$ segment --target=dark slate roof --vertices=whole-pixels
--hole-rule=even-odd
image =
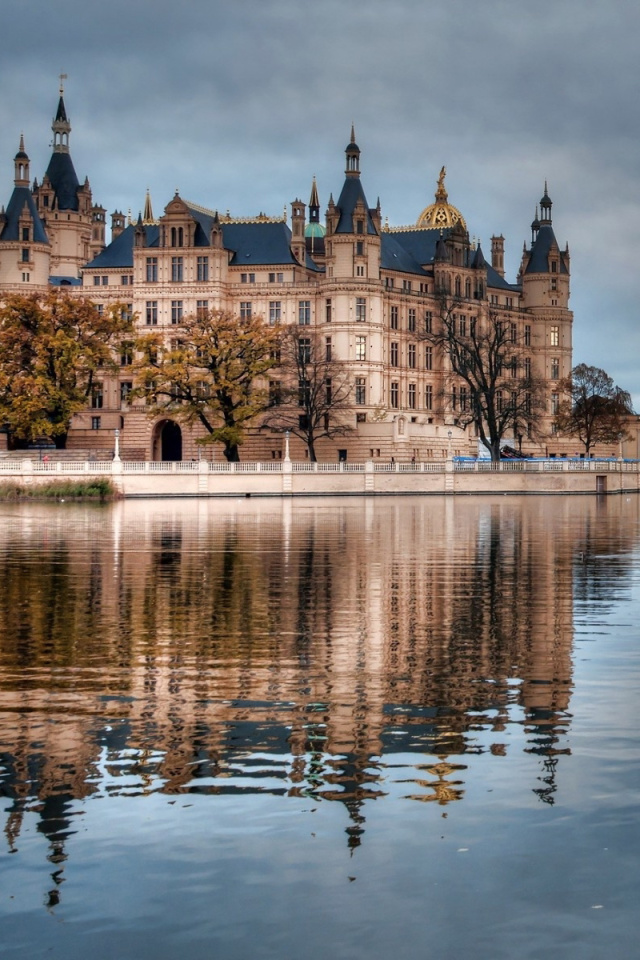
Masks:
[[[381,269],[404,272],[425,276],[425,271],[416,256],[415,248],[410,244],[407,248],[402,241],[406,234],[396,234],[382,231],[381,238]],[[425,261],[430,262],[432,256]]]
[[[417,229],[391,233],[382,231],[381,238],[382,269],[400,270],[420,274],[426,273],[423,267],[433,262],[438,241],[440,237],[440,229],[421,230]],[[399,262],[404,262],[407,266],[398,266]],[[401,250],[404,260],[400,257],[399,250]]]
[[[64,152],[53,152],[46,172],[55,193],[58,209],[63,210],[78,210],[78,198],[77,193],[79,186],[79,182],[70,155]]]
[[[291,233],[286,223],[282,221],[273,223],[223,223],[222,228],[224,247],[233,253],[230,263],[235,266],[242,265],[295,264],[295,260],[290,249]]]
[[[521,286],[517,284],[511,284],[500,275],[489,263],[486,264],[487,276],[487,286],[490,288],[496,288],[515,292],[519,292],[521,290]]]
[[[336,205],[340,212],[340,217],[335,233],[355,233],[353,222],[353,211],[360,200],[363,204],[366,212],[366,232],[370,235],[376,235],[377,233],[369,212],[367,201],[359,177],[346,177],[339,199]]]
[[[69,276],[52,276],[48,278],[50,286],[78,286],[83,284],[81,278]]]
[[[284,221],[266,222],[221,223],[224,248],[232,254],[230,261],[231,265],[251,267],[270,265],[287,265],[296,263],[290,249],[291,235],[290,229]],[[133,250],[136,225],[131,224],[96,257],[87,265],[87,269],[101,269],[133,266]],[[196,246],[209,247],[209,234],[215,217],[189,207],[198,224],[196,232]],[[157,248],[159,244],[160,229],[158,225],[148,225],[144,227],[148,248]],[[306,267],[317,272],[321,269],[307,256]]]
[[[4,241],[20,241],[19,224],[19,219],[26,203],[34,227],[33,234],[34,241],[38,243],[49,243],[44,225],[39,217],[34,199],[29,188],[15,186],[6,210],[7,221],[0,237]]]
[[[134,237],[136,225],[130,224],[100,253],[85,266],[89,269],[128,268],[133,268],[133,255]],[[147,236],[147,246],[157,246],[159,229],[156,225],[144,226]]]
[[[532,243],[529,262],[524,273],[546,273],[550,272],[548,256],[553,246],[558,249],[557,243],[552,226],[549,224],[543,224],[539,230],[536,240]],[[567,274],[568,270],[562,254],[560,252],[560,273]]]

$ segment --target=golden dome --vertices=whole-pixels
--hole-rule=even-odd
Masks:
[[[417,220],[417,226],[426,228],[437,229],[449,228],[459,224],[466,230],[466,223],[463,216],[457,208],[448,203],[448,195],[444,183],[447,168],[443,166],[440,172],[435,197],[435,202],[424,209]]]

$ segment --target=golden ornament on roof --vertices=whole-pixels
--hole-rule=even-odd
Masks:
[[[459,224],[466,230],[466,223],[460,211],[448,202],[448,195],[444,184],[446,169],[443,165],[438,178],[437,187],[435,195],[435,202],[424,209],[417,220],[417,226],[425,228],[438,229],[450,228]]]

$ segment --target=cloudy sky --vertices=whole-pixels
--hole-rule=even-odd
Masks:
[[[547,179],[557,240],[571,251],[574,360],[604,367],[640,406],[639,270],[640,213],[640,5],[637,0],[439,0],[180,0],[88,0],[1,0],[0,202],[7,203],[12,189],[14,155],[23,131],[33,176],[41,177],[48,161],[60,72],[66,73],[65,100],[72,126],[71,152],[79,178],[89,177],[96,202],[138,216],[148,186],[157,216],[178,187],[183,198],[239,216],[280,213],[296,197],[308,201],[312,177],[316,174],[322,207],[340,192],[351,123],[355,124],[364,189],[371,206],[379,199],[391,226],[412,223],[432,199],[440,166],[446,165],[449,195],[488,254],[492,233],[505,235],[507,279],[515,280],[523,242],[530,240],[530,223]]]

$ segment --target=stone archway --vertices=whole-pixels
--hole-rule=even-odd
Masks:
[[[164,420],[155,425],[153,434],[152,445],[152,456],[154,461],[182,461],[182,434],[180,426],[174,421],[170,420]]]

